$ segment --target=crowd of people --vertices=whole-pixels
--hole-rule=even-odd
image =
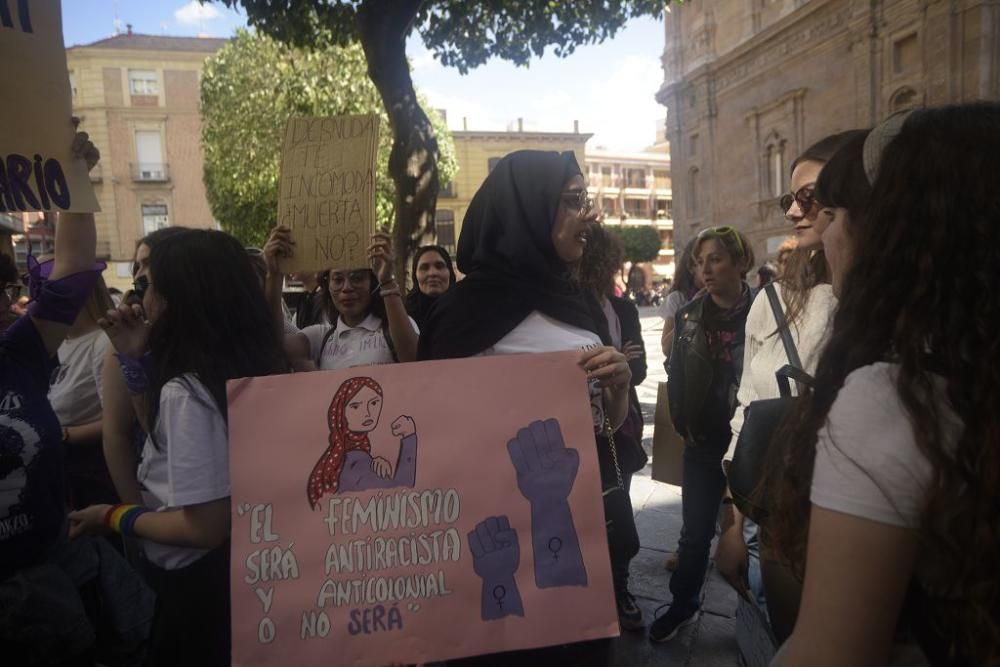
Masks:
[[[520,150],[500,159],[470,203],[453,261],[445,247],[425,245],[414,254],[408,292],[385,233],[371,237],[367,268],[341,267],[296,276],[306,289],[292,314],[283,300],[281,262],[297,252],[289,229],[276,226],[262,250],[248,249],[224,232],[171,227],[140,240],[133,263],[134,290],[115,301],[102,281],[92,214],[60,214],[53,259],[31,258],[23,282],[31,301],[22,315],[6,310],[0,346],[0,645],[13,665],[224,665],[230,660],[229,553],[231,521],[226,381],[233,378],[490,355],[575,351],[589,394],[604,509],[616,609],[621,628],[665,643],[698,618],[712,543],[719,534],[715,562],[724,579],[763,612],[777,645],[774,665],[983,665],[1000,663],[1000,580],[993,571],[1000,554],[1000,349],[990,322],[1000,321],[1000,297],[995,296],[1000,198],[988,174],[1000,172],[1000,104],[978,103],[899,113],[872,130],[852,130],[824,138],[793,161],[781,207],[797,240],[749,286],[747,278],[758,267],[750,240],[734,226],[707,227],[686,245],[662,308],[671,418],[683,441],[683,524],[669,582],[671,602],[646,619],[630,589],[629,565],[640,547],[629,494],[631,477],[646,465],[642,413],[635,389],[648,371],[636,306],[615,288],[623,257],[620,242],[602,227],[574,154]],[[609,640],[454,661],[458,664],[604,665],[609,660]],[[0,253],[5,303],[20,299],[18,270]],[[73,150],[92,167],[100,155],[82,132]],[[310,494],[330,488],[323,458],[310,480]],[[782,401],[779,418],[762,428],[761,405]],[[381,389],[362,384],[345,388],[342,402]],[[370,475],[393,475],[384,459],[372,459]]]

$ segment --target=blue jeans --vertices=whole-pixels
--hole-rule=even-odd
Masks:
[[[721,500],[726,484],[726,479],[721,467],[721,461],[729,445],[729,438],[720,438],[696,443],[686,442],[683,457],[682,513],[683,526],[679,542],[678,565],[670,580],[670,590],[673,596],[672,606],[684,610],[694,610],[700,607],[700,593],[706,574],[711,543],[716,534],[716,524]]]

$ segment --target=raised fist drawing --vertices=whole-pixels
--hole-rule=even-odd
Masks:
[[[507,448],[516,473],[519,490],[531,505],[532,541],[536,585],[540,588],[563,586],[586,586],[587,575],[568,500],[579,469],[579,455],[576,450],[566,447],[558,420],[552,419],[543,421],[536,421],[519,430],[516,437],[508,442]]]
[[[481,616],[483,620],[495,620],[508,615],[524,616],[522,603],[514,575],[520,564],[520,553],[517,533],[512,529],[506,516],[488,517],[467,534],[469,547],[474,559],[474,570],[482,580],[481,605]]]
[[[536,421],[519,430],[516,438],[508,442],[508,451],[517,474],[518,485],[521,492],[531,503],[565,500],[572,489],[579,466],[579,456],[577,450],[566,448],[558,421],[554,419]]]

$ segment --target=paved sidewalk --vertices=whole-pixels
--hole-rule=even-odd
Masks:
[[[652,644],[644,632],[625,633],[614,645],[614,652],[611,664],[617,666],[703,665],[732,667],[738,664],[735,627],[736,594],[720,577],[711,563],[703,593],[702,615],[698,623],[686,628],[673,640],[664,644]],[[631,589],[644,613],[647,627],[652,620],[656,608],[669,601],[669,574],[663,566],[669,551],[675,550],[682,523],[680,487],[652,481],[649,465],[633,477],[631,494],[641,545],[640,552],[631,564]],[[659,344],[662,321],[652,308],[641,308],[640,312],[648,363],[648,376],[638,392],[645,419],[644,446],[651,453],[657,384],[666,378]]]

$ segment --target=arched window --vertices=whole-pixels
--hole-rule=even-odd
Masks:
[[[912,88],[907,86],[902,88],[894,93],[890,100],[890,112],[893,113],[903,110],[920,106],[920,101],[917,92]]]
[[[783,192],[785,175],[784,151],[785,143],[781,142],[780,144],[770,146],[768,150],[769,174],[769,179],[770,185],[769,192],[772,197],[780,197]]]

